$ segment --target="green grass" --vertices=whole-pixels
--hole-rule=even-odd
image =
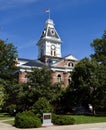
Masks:
[[[13,125],[14,123],[14,117],[9,116],[9,114],[5,113],[0,113],[0,121],[4,122],[5,123]]]
[[[11,119],[14,117],[10,117],[9,114],[5,113],[0,113],[0,120],[4,120]]]
[[[7,121],[3,121],[3,123],[14,125],[14,120],[5,120]]]
[[[75,120],[76,124],[82,124],[91,123],[95,123],[106,122],[106,117],[100,116],[92,116],[78,115],[71,115],[71,118],[72,116]],[[69,114],[69,116],[70,116],[70,115]]]

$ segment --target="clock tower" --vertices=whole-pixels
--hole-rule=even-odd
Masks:
[[[63,58],[62,57],[61,52],[61,44],[62,42],[54,26],[53,20],[52,19],[48,19],[45,23],[45,26],[41,36],[38,42],[37,41],[38,51],[38,59],[42,61],[43,62],[47,63],[50,59],[56,59],[54,60],[59,59]]]

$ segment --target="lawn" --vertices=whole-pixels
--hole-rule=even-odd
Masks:
[[[10,120],[3,121],[3,123],[14,125],[14,119]]]
[[[75,118],[76,124],[80,124],[93,123],[106,122],[106,116],[92,116],[78,115],[71,115],[72,118],[73,116],[74,120]],[[70,115],[69,114],[69,116],[70,116]]]
[[[0,121],[1,121],[5,123],[12,124],[13,126],[14,122],[14,117],[9,116],[7,113],[0,113]]]
[[[9,114],[5,113],[0,113],[0,120],[7,120],[12,118],[14,117],[10,117]]]

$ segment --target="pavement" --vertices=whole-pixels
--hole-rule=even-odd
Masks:
[[[106,130],[106,122],[104,123],[100,123],[86,124],[74,125],[60,126],[51,126],[38,128],[24,129],[15,128],[14,126],[4,123],[0,121],[0,130]]]

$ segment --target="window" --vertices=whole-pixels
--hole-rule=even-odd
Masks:
[[[68,79],[69,85],[72,81],[72,79],[70,75]]]
[[[25,83],[27,83],[29,79],[26,74],[25,76]]]
[[[56,56],[56,48],[53,44],[51,47],[51,56]]]
[[[73,67],[75,65],[71,62],[69,62],[68,65],[69,67]]]
[[[57,76],[58,83],[62,82],[61,81],[61,75],[59,73]]]
[[[40,57],[44,56],[43,55],[43,48],[41,48],[40,53]]]

